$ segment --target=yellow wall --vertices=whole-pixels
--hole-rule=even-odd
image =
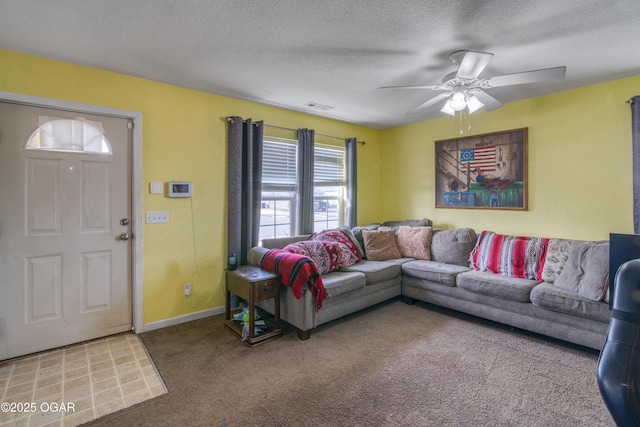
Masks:
[[[633,233],[632,205],[631,114],[626,101],[639,92],[640,76],[605,83],[507,104],[502,108],[489,112],[480,111],[472,115],[472,132],[468,133],[464,122],[465,136],[528,127],[528,211],[435,208],[434,141],[459,137],[460,123],[458,118],[446,117],[383,131],[383,200],[382,217],[386,219],[428,217],[434,221],[434,225],[446,228],[469,226],[478,231],[486,229],[500,233],[583,239],[608,239],[610,232]]]
[[[96,69],[0,50],[0,91],[10,92],[135,111],[143,113],[143,211],[167,210],[170,214],[170,224],[143,225],[143,286],[144,324],[224,305],[223,276],[226,260],[226,117],[233,115],[261,120],[267,124],[291,128],[307,127],[323,134],[345,137],[355,137],[368,143],[358,148],[359,159],[366,167],[359,168],[359,223],[368,223],[377,220],[381,213],[380,187],[381,145],[379,131],[346,123],[247,102]],[[173,180],[192,181],[194,198],[190,199],[169,199],[161,195],[151,195],[148,190],[150,181],[168,182]],[[194,290],[190,305],[181,292],[184,282],[193,282]],[[198,268],[196,273],[191,215],[191,205],[193,209]]]
[[[320,133],[345,137],[354,136],[368,143],[358,148],[359,167],[358,223],[363,224],[386,220],[429,217],[438,226],[449,228],[467,226],[504,233],[584,239],[606,239],[609,232],[632,232],[632,180],[630,114],[626,100],[638,93],[640,76],[508,104],[492,112],[477,112],[472,117],[473,135],[524,127],[529,128],[529,211],[471,210],[434,208],[434,141],[458,137],[459,121],[446,117],[382,131],[104,71],[7,51],[0,50],[0,91],[10,92],[143,112],[143,211],[169,210],[170,224],[143,225],[144,323],[153,322],[224,305],[223,276],[226,259],[226,116],[235,115],[289,128],[308,127]],[[185,180],[193,182],[194,197],[189,201],[148,194],[149,181]],[[185,281],[195,284],[191,307],[181,292]],[[195,269],[191,215],[192,202],[199,278]]]

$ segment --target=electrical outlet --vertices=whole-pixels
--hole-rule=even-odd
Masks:
[[[146,214],[146,224],[164,223],[168,223],[169,221],[169,212],[167,211],[147,211]]]
[[[184,286],[184,295],[186,296],[190,296],[192,293],[192,284],[190,283],[185,283]]]

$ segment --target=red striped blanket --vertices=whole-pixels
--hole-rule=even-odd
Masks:
[[[276,249],[268,251],[264,256],[261,265],[263,269],[280,275],[282,284],[290,286],[295,297],[299,299],[301,298],[307,286],[309,286],[314,297],[317,311],[321,309],[323,300],[325,299],[326,293],[322,280],[315,263],[309,257]]]
[[[525,278],[542,282],[542,272],[546,258],[549,239],[523,236],[500,235],[490,231],[482,231],[470,256],[471,266],[476,271],[487,271],[496,274],[520,278]]]

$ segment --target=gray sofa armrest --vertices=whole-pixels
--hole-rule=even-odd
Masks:
[[[269,250],[268,248],[259,247],[255,247],[250,249],[247,255],[247,260],[249,264],[254,266],[261,267],[262,260],[264,256]]]
[[[267,239],[262,239],[262,247],[266,248],[277,249],[281,249],[290,244],[295,243],[301,241],[307,240],[312,236],[309,234],[305,235],[286,237]]]
[[[301,300],[296,299],[292,292],[288,288],[283,286],[280,294],[281,304],[281,318],[294,326],[298,329],[298,336],[308,338],[308,332],[306,336],[303,331],[309,331],[317,326],[316,313],[314,299],[312,293],[307,291],[303,295]],[[247,259],[250,264],[256,266],[261,267],[263,257],[270,249],[281,249],[289,244],[309,239],[310,235],[303,235],[290,237],[270,239],[263,239],[262,243],[263,247],[254,247],[250,249],[247,255]],[[269,299],[258,303],[257,305],[273,314],[275,310],[273,300]]]

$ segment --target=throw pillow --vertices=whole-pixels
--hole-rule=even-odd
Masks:
[[[364,229],[362,232],[367,259],[376,261],[380,261],[392,259],[400,259],[402,256],[397,246],[395,234],[394,230],[380,230],[372,231]]]
[[[402,257],[414,258],[421,260],[430,260],[430,251],[432,232],[432,228],[420,226],[419,227],[405,226],[399,226],[397,232],[397,245]]]
[[[432,234],[430,253],[432,261],[448,264],[452,264],[462,266],[469,266],[469,256],[475,245],[477,240],[477,236],[474,230],[470,228],[459,228],[454,230],[433,229]]]
[[[609,243],[600,243],[594,244],[586,243],[582,243],[575,246],[572,250],[562,271],[554,284],[558,288],[572,292],[589,299],[596,301],[601,301],[605,296],[608,288],[609,264]]]
[[[512,277],[543,281],[541,276],[544,263],[549,239],[533,237],[502,235],[489,231],[483,231],[480,236],[470,256],[471,268],[478,271],[486,271]]]
[[[367,259],[366,258],[366,251],[363,249],[365,248],[364,241],[362,234],[363,229],[364,230],[374,230],[376,229],[381,225],[377,223],[374,223],[367,226],[357,226],[352,228],[352,231],[355,237],[363,251],[363,258]]]
[[[543,281],[553,284],[560,274],[573,247],[578,244],[583,242],[577,240],[561,239],[554,239],[549,240],[546,257],[541,277]]]

